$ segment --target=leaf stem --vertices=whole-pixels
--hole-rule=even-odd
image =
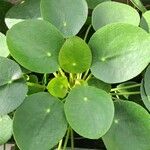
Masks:
[[[27,82],[27,85],[31,87],[44,88],[45,90],[46,86],[35,83]]]
[[[88,81],[92,76],[91,72],[88,77],[87,77],[85,81]]]
[[[109,93],[112,95],[136,95],[141,93],[138,91],[135,92],[131,92],[119,93]]]
[[[56,72],[54,72],[53,74],[57,79],[58,76]]]
[[[66,77],[66,76],[62,69],[60,67],[59,70],[60,74],[64,77]]]
[[[63,140],[61,139],[58,145],[58,146],[57,150],[61,150]]]
[[[92,26],[93,25],[89,25],[89,28],[88,26],[87,30],[85,34],[84,41],[88,40],[87,39],[87,37]]]
[[[130,85],[128,86],[115,88],[111,89],[111,92],[119,90],[132,88],[141,86],[141,84],[137,84],[133,85]]]
[[[66,150],[67,145],[69,138],[70,132],[70,128],[68,128],[65,140],[63,148],[63,150]]]
[[[70,132],[71,140],[71,150],[74,150],[74,135],[73,130],[74,129],[70,128]]]
[[[83,77],[83,80],[85,80],[90,70],[89,68],[85,73]]]

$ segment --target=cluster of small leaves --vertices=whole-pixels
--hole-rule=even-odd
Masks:
[[[0,144],[4,144],[11,138],[12,134],[18,147],[22,150],[48,150],[53,148],[58,145],[58,150],[65,149],[69,136],[71,136],[72,146],[73,149],[73,131],[86,138],[93,139],[97,139],[102,138],[106,146],[107,150],[148,150],[150,147],[150,82],[150,52],[150,13],[140,0],[131,0],[136,9],[127,4],[106,0],[25,0],[10,8],[5,17],[5,22],[8,28],[6,36],[0,32],[0,135]],[[140,84],[131,79],[141,75],[140,80]],[[88,29],[82,39],[84,29]],[[8,2],[3,2],[9,4]]]

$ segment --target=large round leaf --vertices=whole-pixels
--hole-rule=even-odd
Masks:
[[[15,113],[13,125],[14,137],[20,149],[27,150],[48,150],[55,146],[59,141],[61,139],[62,139],[65,134],[67,127],[67,123],[65,118],[64,111],[63,103],[51,96],[47,93],[42,92],[40,93],[34,94],[26,98],[26,99],[19,109]]]
[[[12,7],[7,13],[5,17],[5,21],[7,26],[9,27],[7,28],[10,28],[15,24],[22,21],[29,19],[39,19],[41,18],[40,9],[40,1],[42,0],[26,0],[24,1],[23,1],[19,4]]]
[[[110,83],[117,83],[125,81],[130,79],[136,76],[141,73],[148,64],[150,60],[149,55],[150,57],[150,37],[148,33],[147,33],[142,29],[138,27],[129,24],[115,23],[116,24],[111,24],[104,27],[98,30],[91,38],[89,44],[92,50],[93,54],[93,63],[91,69],[92,72],[94,76],[105,82]]]
[[[5,35],[4,35],[0,33],[0,56],[5,57],[7,57],[9,55],[9,51],[6,43],[6,39]]]
[[[140,26],[148,32],[150,32],[150,11],[145,12],[143,15],[142,13],[141,23],[140,21]]]
[[[20,67],[15,62],[11,60],[6,58],[0,57],[0,71],[1,69],[0,78],[0,115],[3,115],[9,113],[14,110],[22,103],[25,98],[27,91],[27,86],[23,79],[22,78],[22,73]]]
[[[91,10],[92,9],[98,5],[100,3],[107,1],[112,1],[110,0],[86,0],[88,4],[88,6]]]
[[[47,88],[50,94],[54,96],[55,97],[64,98],[66,95],[68,91],[68,83],[69,85],[67,78],[68,77],[58,77],[54,78],[51,80],[50,81],[48,84]]]
[[[147,93],[145,92],[144,81],[142,80],[140,91],[141,91],[141,97],[144,104],[149,111],[150,111],[150,93]]]
[[[49,21],[50,22],[54,25],[63,33],[64,37],[68,37],[76,35],[84,24],[87,18],[88,13],[88,9],[87,4],[85,0],[71,0],[73,1],[67,0],[42,0],[41,3],[41,12],[44,19]]]
[[[103,136],[103,140],[106,146],[107,150],[129,150],[127,149],[134,150],[149,150],[150,146],[150,121],[150,115],[144,108],[137,104],[133,102],[125,101],[117,101],[119,102],[115,102],[115,115],[113,123],[111,127],[104,137]]]
[[[68,39],[67,39],[63,46],[62,47],[59,53],[59,61],[60,65],[66,72],[75,73],[81,73],[85,71],[90,68],[92,60],[92,56],[91,51],[89,47],[85,42],[85,41],[78,37],[73,37]]]
[[[65,106],[65,113],[68,121],[71,127],[79,134],[84,137],[92,139],[97,139],[104,135],[107,132],[111,125],[113,120],[114,112],[114,108],[113,103],[109,94],[102,90],[94,87],[86,86],[78,86],[71,91],[66,99]]]
[[[30,70],[41,73],[50,73],[55,72],[58,68],[58,61],[57,59],[59,51],[64,41],[63,37],[60,33],[56,28],[46,21],[38,20],[28,20],[19,23],[13,26],[7,33],[7,41],[9,49],[11,54],[21,65]]]
[[[108,24],[117,22],[120,23],[128,23],[133,25],[138,26],[140,21],[140,17],[138,13],[135,9],[128,5],[122,3],[116,2],[106,2],[99,4],[94,10],[92,16],[92,24],[95,30],[97,30],[102,27]]]
[[[0,145],[5,143],[11,138],[12,134],[13,121],[12,121],[8,115],[6,115],[1,117],[0,118]]]

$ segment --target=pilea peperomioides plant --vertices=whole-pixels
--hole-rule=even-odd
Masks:
[[[148,67],[150,60],[150,13],[139,0],[132,0],[132,2],[142,13],[141,17],[139,11],[126,4],[105,0],[65,0],[26,0],[12,7],[7,13],[5,17],[5,21],[9,29],[6,35],[0,34],[0,136],[0,144],[4,144],[11,138],[12,134],[17,145],[20,150],[49,150],[54,148],[66,150],[69,136],[71,140],[71,148],[74,149],[74,131],[81,136],[90,139],[98,139],[102,138],[107,150],[150,150],[150,66]],[[92,15],[88,14],[88,8],[92,11]],[[138,81],[133,79],[138,76]],[[87,30],[83,37],[83,31]]]

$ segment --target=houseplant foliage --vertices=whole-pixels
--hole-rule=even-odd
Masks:
[[[27,0],[21,2],[10,9],[5,16],[5,21],[8,29],[6,36],[0,32],[0,117],[0,144],[5,144],[12,136],[20,150],[47,150],[55,148],[65,150],[69,137],[71,140],[71,148],[74,149],[74,131],[85,138],[92,139],[102,139],[105,145],[108,150],[148,150],[150,147],[150,117],[149,113],[150,109],[150,36],[149,32],[150,24],[150,13],[139,0],[132,0],[132,3],[139,9],[136,9],[126,4],[107,0],[72,0]],[[87,30],[83,39],[83,29]],[[92,14],[88,16],[88,10],[92,11]],[[140,80],[134,81],[135,76]]]

